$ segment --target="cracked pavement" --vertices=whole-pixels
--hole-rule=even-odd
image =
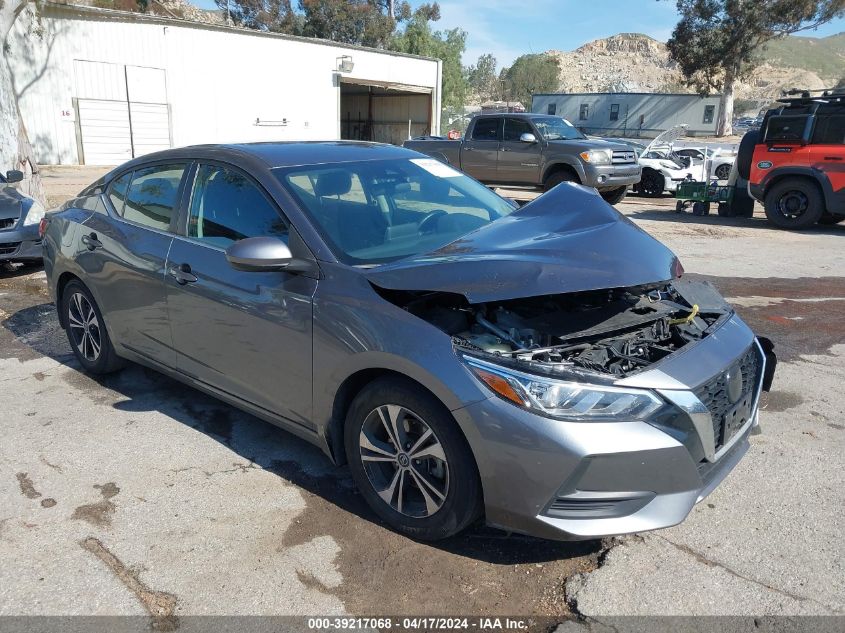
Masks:
[[[43,272],[34,268],[0,273],[0,526],[0,615],[40,614],[144,615],[165,630],[187,614],[508,614],[550,616],[553,622],[577,615],[590,624],[617,615],[757,615],[842,614],[845,609],[842,454],[845,447],[845,401],[840,392],[845,379],[845,276],[844,225],[793,234],[773,230],[759,217],[748,220],[674,215],[673,201],[629,198],[619,209],[678,253],[688,272],[704,276],[718,286],[755,330],[774,339],[781,363],[762,418],[762,434],[752,437],[752,448],[732,475],[679,526],[658,532],[587,543],[551,543],[479,527],[439,545],[417,543],[388,531],[371,515],[353,489],[346,470],[335,468],[318,450],[287,433],[151,371],[133,365],[117,375],[95,380],[80,372],[46,295]],[[53,203],[97,176],[85,170],[48,170],[47,186]]]

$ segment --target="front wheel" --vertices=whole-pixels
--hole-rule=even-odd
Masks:
[[[825,210],[823,198],[821,192],[814,182],[801,178],[787,178],[776,183],[766,192],[764,205],[767,218],[779,228],[797,230],[805,229],[817,223],[821,218]]]
[[[615,205],[623,201],[627,194],[627,187],[621,187],[616,189],[600,192],[600,194],[605,201],[611,205]]]
[[[723,164],[716,167],[715,174],[718,180],[722,181],[726,181],[729,179],[731,168],[731,164]]]
[[[639,190],[645,197],[658,197],[662,196],[665,188],[665,177],[660,173],[650,169],[643,171],[639,185]]]
[[[482,511],[481,485],[475,463],[466,441],[448,410],[430,394],[408,380],[390,377],[376,380],[365,388],[353,401],[347,416],[344,432],[345,450],[353,478],[362,495],[375,513],[394,529],[421,540],[439,540],[458,533],[479,517]]]
[[[114,372],[123,366],[123,360],[117,356],[105,326],[102,314],[89,290],[79,281],[70,281],[64,289],[61,302],[62,316],[69,342],[76,357],[85,371],[94,374],[105,374]]]
[[[829,213],[823,213],[822,217],[819,220],[819,224],[826,225],[831,225],[839,223],[845,222],[845,216],[841,215],[836,215]]]

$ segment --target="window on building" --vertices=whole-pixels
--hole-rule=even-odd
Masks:
[[[475,124],[473,129],[472,136],[472,140],[479,140],[494,141],[498,140],[498,130],[500,118],[496,117],[484,117],[478,119]]]
[[[703,124],[709,124],[713,123],[715,112],[715,105],[707,105],[704,109]]]
[[[522,134],[526,133],[533,134],[534,132],[529,122],[523,119],[515,118],[505,118],[503,141],[519,141]]]
[[[610,121],[618,121],[619,117],[620,104],[611,104],[610,109]]]
[[[547,114],[550,115],[555,115],[556,113],[556,103],[549,103],[547,107]]]
[[[177,205],[179,186],[186,167],[184,164],[160,165],[136,170],[127,192],[122,214],[125,219],[152,228],[164,231],[169,231],[174,210]]]
[[[212,165],[202,165],[198,171],[191,202],[187,236],[224,248],[234,242],[251,237],[273,236],[288,241],[288,225],[258,187],[241,172]]]
[[[589,104],[581,104],[579,112],[579,120],[587,120],[589,117]]]

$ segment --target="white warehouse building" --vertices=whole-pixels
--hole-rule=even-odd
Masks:
[[[9,35],[8,57],[22,115],[39,164],[117,164],[153,151],[192,144],[259,141],[355,139],[399,143],[411,136],[440,133],[442,67],[440,60],[309,39],[133,13],[48,3],[40,4],[40,22],[34,25],[29,11],[21,14]]]

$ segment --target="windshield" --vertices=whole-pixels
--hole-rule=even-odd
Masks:
[[[533,117],[532,121],[545,140],[556,140],[585,139],[586,137],[568,121],[560,117],[548,116],[550,117]]]
[[[309,215],[340,261],[353,265],[377,265],[439,248],[474,230],[513,212],[513,206],[483,185],[435,159],[415,158],[402,160],[382,160],[301,166],[274,170],[275,175]]]

